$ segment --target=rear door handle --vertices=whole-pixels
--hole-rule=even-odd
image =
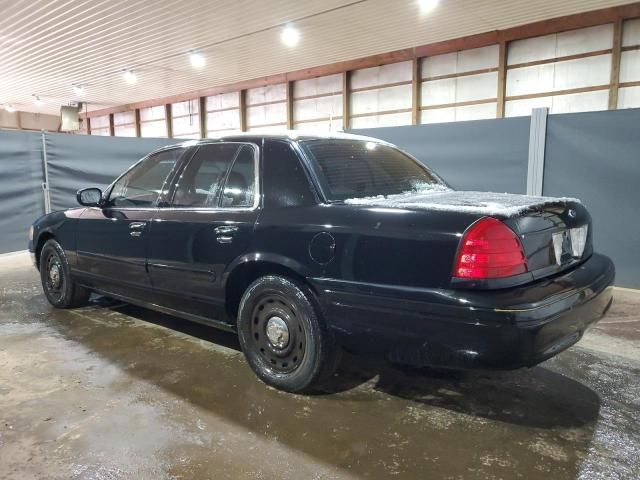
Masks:
[[[138,237],[141,236],[142,232],[146,226],[147,222],[131,222],[129,225],[130,232],[130,236],[134,237]]]
[[[233,239],[233,235],[240,229],[236,226],[230,226],[226,225],[224,226],[220,226],[215,228],[214,230],[216,234],[216,240],[218,243],[225,244],[232,243]]]
[[[235,233],[239,230],[237,226],[230,226],[226,225],[224,226],[219,226],[214,229],[214,230],[217,235],[226,235]]]

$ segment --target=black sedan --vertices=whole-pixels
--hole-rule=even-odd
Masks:
[[[59,308],[81,306],[93,292],[238,333],[243,352],[256,374],[269,385],[292,392],[310,391],[333,373],[342,350],[385,356],[394,362],[449,368],[515,368],[534,365],[573,345],[610,308],[615,270],[609,258],[593,252],[591,217],[576,199],[455,191],[425,166],[390,144],[371,138],[339,134],[324,136],[284,135],[243,135],[180,144],[153,152],[130,168],[105,190],[86,188],[76,194],[81,207],[47,214],[32,225],[29,245],[49,302]]]

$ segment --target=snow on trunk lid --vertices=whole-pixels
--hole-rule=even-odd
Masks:
[[[456,212],[478,214],[490,216],[515,217],[529,211],[539,210],[549,205],[555,204],[580,203],[579,199],[564,197],[554,197],[532,196],[503,193],[468,191],[455,191],[439,185],[434,185],[432,188],[392,195],[346,199],[345,203],[353,205],[374,206],[381,206],[389,208],[418,209],[423,210]]]

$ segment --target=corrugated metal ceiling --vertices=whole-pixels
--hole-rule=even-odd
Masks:
[[[600,0],[441,0],[439,7],[423,16],[416,0],[216,0],[137,0],[0,0],[0,104],[8,103],[21,110],[57,113],[60,105],[75,99],[72,84],[84,84],[86,93],[82,100],[89,102],[89,110],[124,104],[371,55],[514,26],[560,16],[629,3],[628,1]],[[297,47],[289,49],[280,42],[281,25],[294,21],[302,36]],[[206,57],[206,67],[198,71],[190,66],[187,51],[199,49]],[[121,72],[126,68],[133,69],[139,78],[135,85],[125,84]],[[39,107],[33,104],[33,95],[39,95],[45,104]]]

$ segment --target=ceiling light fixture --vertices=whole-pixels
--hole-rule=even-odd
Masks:
[[[126,82],[130,84],[133,84],[137,82],[137,76],[132,70],[126,69],[123,72],[123,77]]]
[[[193,50],[189,52],[190,56],[190,62],[193,67],[198,69],[203,68],[206,62],[206,60],[204,56],[200,53]]]
[[[6,104],[4,107],[5,110],[9,113],[13,113],[17,110],[14,107],[9,104]]]
[[[418,0],[418,4],[422,13],[425,14],[430,12],[436,8],[439,4],[439,0]]]
[[[78,96],[82,96],[85,94],[85,90],[83,86],[81,85],[73,85],[73,90],[74,94]]]
[[[293,47],[297,45],[300,39],[300,34],[299,30],[292,25],[287,25],[282,31],[281,36],[281,40],[285,45],[289,47]]]
[[[43,105],[44,103],[40,98],[39,96],[35,95],[34,96],[33,103],[38,107]]]

